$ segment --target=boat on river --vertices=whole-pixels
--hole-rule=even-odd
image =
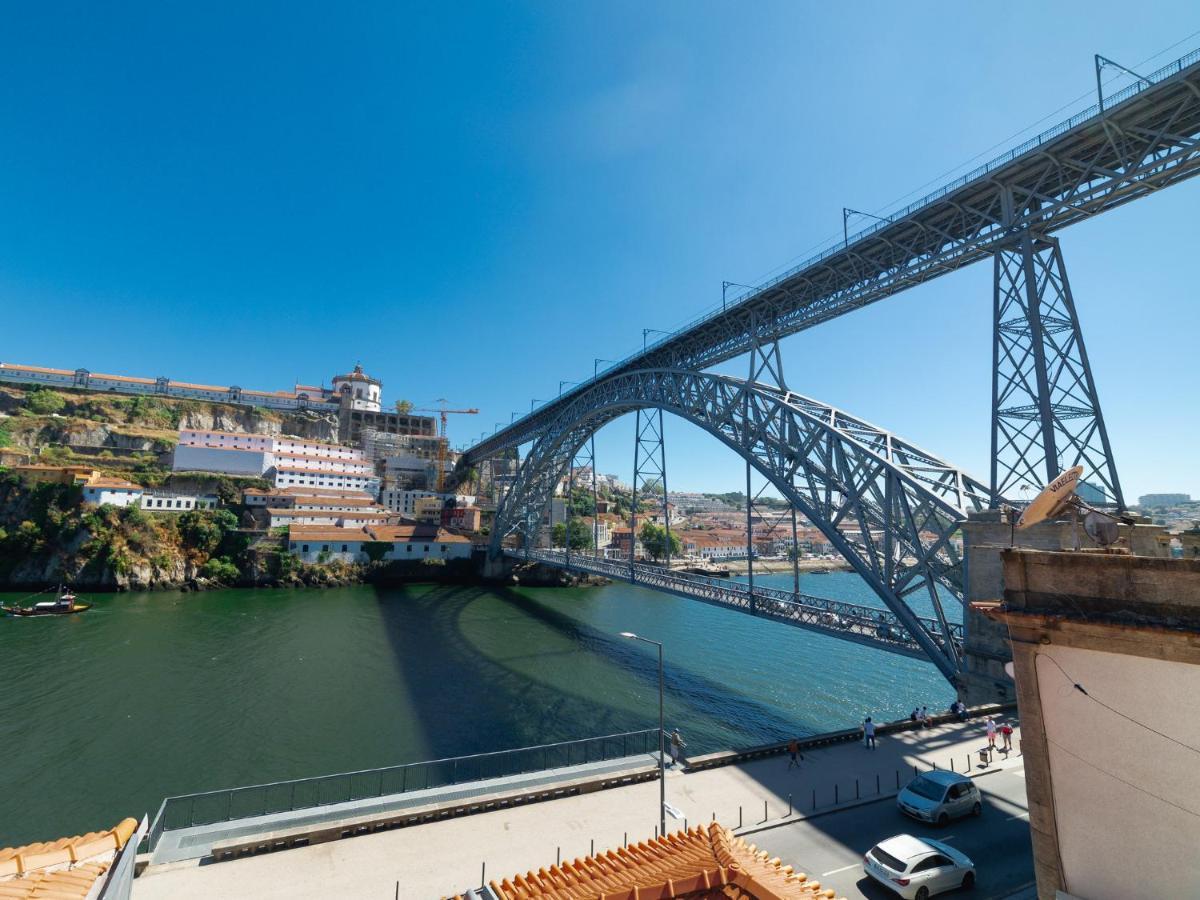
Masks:
[[[5,615],[13,617],[28,617],[77,614],[91,608],[91,603],[79,602],[77,596],[69,589],[63,590],[60,585],[59,597],[55,600],[37,602],[30,606],[0,606]]]

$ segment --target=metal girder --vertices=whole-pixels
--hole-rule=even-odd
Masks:
[[[991,484],[994,496],[1014,496],[1023,485],[1037,490],[1067,468],[1082,463],[1090,483],[1103,489],[1109,501],[1123,509],[1123,497],[1058,240],[1038,237],[1026,231],[995,253]]]
[[[707,368],[792,333],[804,330],[991,255],[1023,228],[1045,235],[1200,173],[1200,51],[1195,51],[1106,100],[1104,109],[1093,107],[1035,137],[1001,157],[848,238],[846,242],[746,294],[735,303],[699,319],[617,364],[601,376],[652,368]],[[531,440],[595,382],[594,378],[468,450],[467,463]]]
[[[987,508],[992,498],[985,484],[893,434],[818,401],[776,387],[723,376],[673,369],[654,369],[611,375],[573,398],[535,440],[495,521],[490,554],[499,557],[505,541],[515,539],[528,553],[536,543],[544,512],[578,447],[599,428],[616,417],[638,409],[660,409],[699,426],[742,455],[815,525],[869,584],[948,679],[959,669],[959,652],[941,607],[940,590],[963,602],[962,560],[952,538],[967,510]],[[926,593],[935,605],[938,626],[931,627],[911,610],[907,599],[916,592]]]
[[[893,613],[888,610],[760,586],[753,590],[753,601],[748,584],[737,581],[662,569],[657,566],[638,564],[632,577],[625,562],[574,554],[569,557],[560,550],[536,550],[529,557],[544,564],[631,582],[657,590],[769,618],[819,633],[914,658],[925,659],[926,654]],[[956,647],[962,643],[962,625],[950,622],[949,632]],[[937,620],[925,619],[928,630],[935,630],[941,626]],[[519,560],[523,554],[507,549],[504,554]]]

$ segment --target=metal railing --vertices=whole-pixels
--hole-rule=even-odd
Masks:
[[[541,745],[343,773],[169,797],[161,803],[148,837],[148,850],[153,851],[166,831],[302,810],[484,780],[653,753],[659,747],[658,728]]]
[[[923,656],[923,651],[895,614],[889,610],[756,585],[752,596],[747,583],[722,578],[668,570],[658,566],[635,564],[632,571],[634,583],[679,593],[747,611],[752,607],[755,614],[781,619],[824,632],[869,642],[881,647]],[[631,580],[630,562],[598,558],[577,552],[571,553],[568,567],[565,552],[554,550],[533,550],[528,553],[529,559],[560,567],[575,569],[627,581]],[[963,638],[961,623],[948,622],[950,638],[961,646]],[[928,631],[935,635],[940,633],[941,626],[935,619],[919,618]],[[506,550],[505,555],[518,560],[527,558],[524,550]]]

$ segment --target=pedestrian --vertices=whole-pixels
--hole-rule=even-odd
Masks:
[[[682,738],[678,729],[674,729],[671,735],[670,742],[670,753],[672,760],[672,766],[681,761],[682,750],[686,745]]]
[[[1000,729],[1003,741],[1003,750],[1006,754],[1012,750],[1012,737],[1014,730],[1010,723],[1004,722]]]
[[[799,749],[798,739],[792,738],[787,746],[788,751],[790,755],[790,759],[788,767],[789,771],[793,766],[799,769],[800,765],[800,760],[803,760],[803,756]]]
[[[926,706],[922,706],[920,714],[920,720],[923,728],[927,728],[931,727],[931,720]]]
[[[996,725],[994,719],[990,716],[988,716],[985,722],[989,746],[990,749],[994,750],[996,741]]]
[[[919,710],[915,706],[910,715],[910,722],[915,723],[919,720]]]
[[[876,728],[870,716],[865,718],[862,726],[864,735],[865,747],[872,750],[876,749]]]
[[[960,700],[956,700],[952,708],[960,722],[965,722],[968,717],[967,709],[964,703]]]

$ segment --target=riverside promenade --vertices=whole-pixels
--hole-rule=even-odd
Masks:
[[[395,898],[420,898],[449,896],[479,885],[482,879],[499,878],[655,836],[659,787],[653,780],[601,791],[207,865],[194,860],[149,867],[134,883],[133,900],[234,900],[238,898]],[[970,721],[880,735],[876,750],[867,750],[861,741],[835,743],[805,752],[802,766],[790,769],[787,753],[689,771],[668,769],[666,799],[691,825],[715,819],[746,836],[891,796],[919,770],[935,767],[979,774],[996,769],[1006,758],[1000,753],[984,766],[977,752],[988,744],[982,717]],[[715,754],[693,760],[698,766],[720,762]],[[684,819],[668,818],[668,831],[684,827]],[[895,817],[895,811],[880,803],[879,816]],[[1009,758],[1019,754],[1019,728]]]

